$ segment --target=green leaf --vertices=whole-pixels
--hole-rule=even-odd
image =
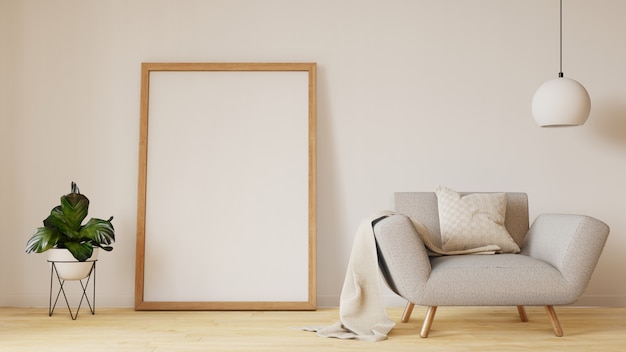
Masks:
[[[92,244],[94,247],[98,247],[106,251],[110,251],[109,252],[113,250],[113,247],[111,246],[104,246],[97,243],[93,243]]]
[[[77,260],[83,262],[87,260],[93,253],[93,246],[88,242],[84,242],[80,243],[76,242],[65,242],[66,247]]]
[[[91,218],[81,229],[79,234],[81,238],[91,240],[94,244],[103,245],[109,245],[115,241],[115,233],[114,228],[110,220],[104,220],[95,218]]]
[[[77,237],[78,231],[71,228],[67,223],[66,217],[62,210],[61,206],[56,206],[58,207],[53,208],[50,214],[43,222],[45,227],[54,228],[58,229],[61,233],[67,236],[67,238],[73,238]]]
[[[87,197],[78,193],[71,193],[61,197],[61,210],[65,218],[64,222],[69,230],[73,233],[78,233],[81,227],[82,222],[88,214],[89,201]]]
[[[44,252],[49,249],[54,247],[61,235],[57,228],[51,227],[41,227],[36,229],[36,231],[33,235],[28,241],[26,247],[26,252],[29,253],[35,252],[40,253]]]

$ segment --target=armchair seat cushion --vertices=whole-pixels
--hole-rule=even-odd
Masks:
[[[544,261],[520,254],[500,254],[498,255],[470,255],[434,257],[430,258],[431,266],[431,273],[423,291],[423,297],[416,297],[411,301],[426,305],[474,306],[479,305],[491,306],[504,305],[559,305],[572,303],[577,297],[568,293],[566,280],[557,269]]]

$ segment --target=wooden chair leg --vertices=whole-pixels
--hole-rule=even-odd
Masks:
[[[553,306],[549,305],[546,305],[545,308],[549,316],[554,332],[557,337],[562,337],[563,335],[563,331]]]
[[[517,307],[521,321],[524,322],[528,322],[528,317],[524,306],[517,306]]]
[[[424,321],[420,335],[423,338],[427,338],[434,318],[437,308],[437,306],[429,306]]]
[[[402,317],[401,321],[406,324],[409,320],[413,310],[414,306],[414,304],[410,302],[408,302],[404,311]]]

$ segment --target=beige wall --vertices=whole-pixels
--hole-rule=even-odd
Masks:
[[[347,1],[327,0],[303,1],[212,1],[116,0],[104,1],[0,0],[0,237],[0,306],[47,306],[49,275],[43,256],[23,254],[25,242],[74,179],[93,202],[90,215],[103,218],[114,214],[118,240],[115,251],[103,254],[98,267],[98,305],[103,306],[133,306],[135,241],[140,62],[318,62],[318,304],[336,306],[356,226],[361,218],[388,206],[392,191],[433,190],[439,184],[466,191],[521,191],[529,193],[532,219],[541,212],[585,213],[609,223],[613,231],[587,292],[579,304],[626,305],[626,281],[623,273],[626,244],[626,41],[625,2],[620,0],[566,1],[564,13],[564,74],[585,84],[592,98],[592,113],[584,127],[561,129],[540,129],[530,116],[530,102],[536,87],[558,73],[558,1],[534,0]],[[386,292],[391,303],[399,302]]]

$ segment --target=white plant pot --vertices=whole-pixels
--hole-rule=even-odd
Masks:
[[[59,276],[62,280],[80,280],[89,276],[94,261],[97,260],[99,248],[94,248],[92,256],[84,262],[80,262],[74,258],[72,254],[66,249],[53,248],[46,251],[48,263],[49,261],[52,266],[52,261]]]

